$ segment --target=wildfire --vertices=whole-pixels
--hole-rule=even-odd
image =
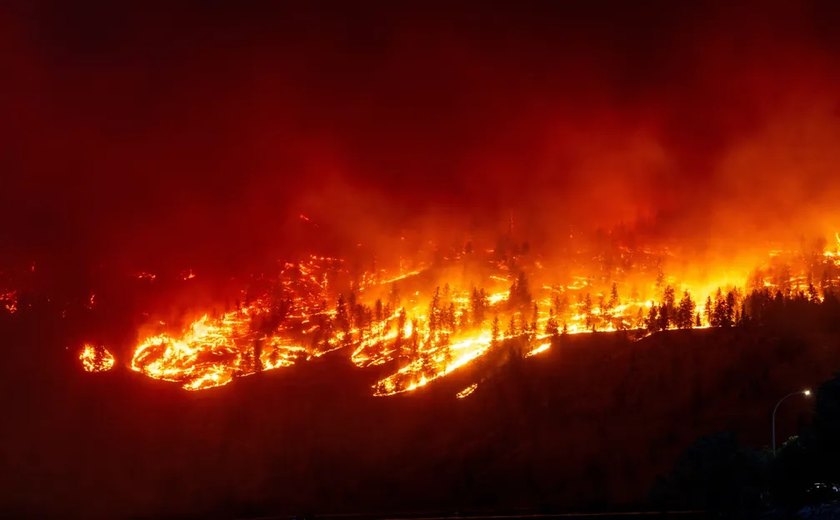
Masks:
[[[181,383],[186,390],[197,390],[225,385],[236,376],[293,365],[300,358],[306,356],[306,350],[302,347],[288,343],[276,336],[261,335],[251,328],[251,320],[255,308],[247,308],[227,313],[216,319],[211,319],[206,315],[191,324],[187,331],[176,337],[165,334],[151,336],[142,341],[135,350],[131,365],[132,369],[154,378]]]
[[[281,281],[268,291],[278,296],[273,300],[265,295],[215,318],[205,314],[176,335],[165,332],[151,335],[142,340],[135,349],[130,368],[153,378],[180,383],[186,390],[199,390],[226,385],[237,377],[294,365],[298,361],[320,356],[336,348],[336,339],[325,332],[329,314],[321,302],[328,281],[324,274],[325,266],[335,266],[334,258],[313,257],[305,264],[285,264]]]
[[[393,274],[382,269],[352,274],[344,260],[313,255],[301,261],[284,263],[277,279],[263,278],[256,289],[244,292],[238,307],[220,314],[204,314],[178,331],[160,330],[145,337],[135,347],[130,368],[156,379],[176,382],[191,391],[226,385],[237,377],[288,367],[341,349],[358,368],[377,367],[387,373],[372,386],[374,396],[387,396],[418,389],[470,364],[482,370],[500,364],[483,360],[536,357],[548,351],[560,335],[605,331],[628,331],[640,337],[657,330],[731,325],[737,323],[747,311],[747,290],[763,290],[771,294],[800,295],[816,302],[840,283],[840,236],[837,247],[808,256],[785,250],[772,251],[763,264],[746,273],[721,268],[719,276],[693,283],[663,274],[661,258],[671,252],[618,247],[621,267],[608,276],[585,271],[561,273],[554,279],[546,278],[546,263],[537,259],[529,265],[515,256],[500,259],[498,250],[485,253],[484,287],[462,286],[447,273],[466,271],[407,264]],[[475,384],[457,393],[461,399],[475,390]],[[458,253],[446,257],[451,264],[463,260]],[[528,270],[540,283],[529,283]],[[433,284],[419,291],[418,284]],[[403,286],[412,288],[400,295]]]
[[[104,347],[91,344],[85,344],[82,349],[79,355],[79,360],[81,361],[83,369],[88,372],[105,372],[111,370],[115,364],[115,357]]]

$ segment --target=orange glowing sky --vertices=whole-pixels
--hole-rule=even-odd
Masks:
[[[0,217],[19,224],[1,229],[9,253],[36,257],[43,265],[80,275],[103,262],[137,270],[190,265],[221,274],[312,248],[345,256],[360,242],[387,252],[407,229],[418,243],[497,235],[514,213],[518,232],[547,251],[572,232],[621,226],[647,241],[688,248],[692,255],[739,255],[746,249],[831,235],[837,222],[840,115],[837,16],[829,2],[722,5],[713,3],[628,5],[597,1],[490,7],[470,2],[459,5],[373,3],[362,10],[338,6],[328,15],[307,6],[218,6],[201,9],[103,6],[81,9],[14,6],[0,16],[6,80],[0,107],[8,117],[0,135],[11,151],[3,157],[5,187],[0,193]]]

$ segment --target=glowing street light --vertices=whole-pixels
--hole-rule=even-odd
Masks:
[[[775,421],[776,413],[781,403],[790,397],[797,395],[802,395],[806,397],[810,397],[811,393],[810,389],[807,389],[799,391],[791,392],[780,399],[776,404],[774,408],[772,413],[771,424],[771,429],[772,447],[774,458],[776,454],[776,444]]]

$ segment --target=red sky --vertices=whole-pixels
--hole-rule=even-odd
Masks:
[[[95,261],[140,263],[163,256],[186,262],[207,261],[235,265],[248,256],[271,256],[298,247],[302,211],[339,237],[388,237],[404,227],[428,228],[427,222],[451,222],[468,230],[493,228],[513,210],[528,232],[547,240],[567,226],[644,225],[669,239],[692,235],[705,244],[831,227],[840,190],[840,66],[840,16],[834,2],[759,2],[731,7],[728,2],[593,2],[461,2],[365,2],[363,6],[318,2],[250,4],[205,2],[154,5],[105,2],[8,4],[0,15],[0,111],[5,115],[0,130],[0,213],[5,251],[81,264]]]

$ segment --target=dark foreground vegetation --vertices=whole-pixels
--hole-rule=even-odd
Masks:
[[[121,369],[101,374],[81,373],[72,348],[76,333],[64,321],[42,318],[35,311],[3,318],[2,404],[5,418],[0,437],[0,515],[13,518],[243,517],[273,514],[407,511],[528,510],[543,511],[697,508],[750,514],[771,508],[789,512],[814,497],[813,483],[839,482],[840,457],[834,441],[840,437],[838,382],[827,384],[818,392],[816,420],[812,421],[811,401],[790,399],[779,412],[777,430],[780,440],[801,431],[772,461],[764,449],[769,443],[770,410],[780,395],[828,380],[840,365],[840,333],[825,319],[712,329],[661,331],[637,342],[626,332],[559,336],[550,350],[530,359],[496,359],[459,371],[419,392],[388,398],[371,397],[371,387],[380,373],[354,368],[341,351],[293,368],[255,375],[218,389],[194,393]],[[464,400],[454,394],[477,381],[479,389]]]

